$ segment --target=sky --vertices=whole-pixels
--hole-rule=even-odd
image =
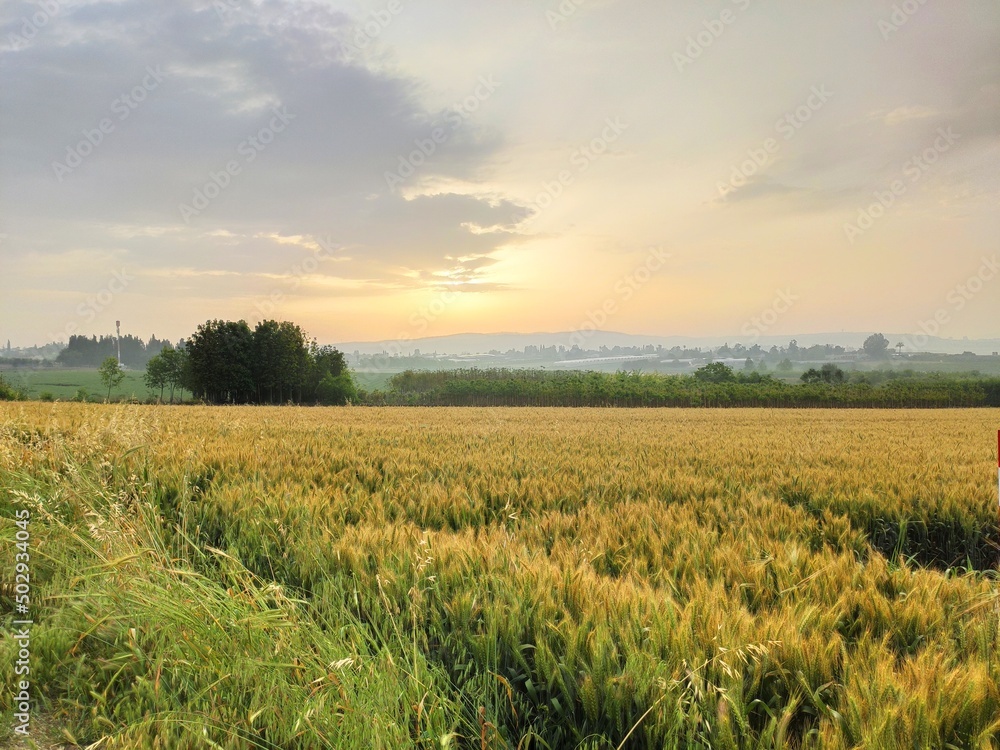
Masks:
[[[292,319],[323,343],[408,339],[465,332],[612,330],[645,335],[728,336],[749,344],[762,335],[882,330],[960,338],[1000,337],[1000,7],[994,0],[843,0],[803,3],[733,0],[655,3],[650,0],[323,0],[5,0],[0,7],[0,337],[20,346],[121,330],[177,340],[208,319]]]

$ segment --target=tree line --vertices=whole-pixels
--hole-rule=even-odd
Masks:
[[[147,341],[131,335],[118,337],[111,335],[93,336],[71,335],[66,347],[56,356],[56,362],[66,367],[100,367],[108,357],[114,357],[117,362],[120,350],[122,364],[129,368],[140,369],[146,366],[150,359],[170,345],[170,341],[160,340],[153,336]]]
[[[252,330],[245,321],[210,320],[203,324],[176,349],[168,345],[147,363],[145,379],[147,386],[160,392],[161,401],[168,388],[171,402],[177,388],[187,389],[196,398],[212,404],[273,404],[296,403],[343,404],[357,399],[357,392],[342,352],[331,346],[320,346],[295,323],[270,320],[260,322]]]
[[[878,384],[859,380],[848,381],[829,368],[799,383],[788,383],[760,373],[738,373],[722,363],[712,363],[687,376],[652,373],[549,372],[538,370],[460,370],[429,372],[408,371],[391,377],[388,391],[366,394],[364,402],[373,404],[439,406],[562,406],[679,407],[814,407],[915,408],[1000,406],[1000,378],[930,376],[887,379]]]
[[[147,386],[172,400],[175,389],[184,389],[207,403],[276,404],[280,403],[426,406],[697,407],[772,407],[925,408],[1000,406],[1000,378],[983,377],[977,373],[946,375],[908,371],[845,372],[832,365],[804,373],[800,383],[786,382],[758,372],[735,372],[724,363],[711,363],[689,375],[629,372],[606,373],[577,371],[549,372],[543,370],[473,369],[442,371],[406,371],[390,377],[388,391],[358,391],[339,351],[308,341],[297,325],[267,321],[251,331],[244,323],[209,321],[180,348],[167,347],[150,361],[146,374]],[[100,369],[109,394],[122,375],[116,359],[110,357]],[[27,398],[0,377],[0,400]]]

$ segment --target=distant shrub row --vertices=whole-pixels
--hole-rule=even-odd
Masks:
[[[1000,378],[965,378],[933,376],[887,380],[877,385],[866,382],[820,382],[789,383],[756,373],[738,374],[717,363],[704,367],[693,375],[672,375],[636,373],[552,372],[537,370],[465,370],[426,372],[408,371],[391,377],[388,391],[364,394],[363,401],[370,404],[445,406],[553,406],[684,407],[807,407],[927,408],[1000,406]]]

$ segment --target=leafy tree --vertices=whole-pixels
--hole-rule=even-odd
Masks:
[[[186,350],[182,348],[174,348],[167,344],[161,352],[160,356],[164,362],[166,382],[170,389],[170,403],[173,403],[175,389],[184,386],[188,365],[188,359]]]
[[[802,374],[801,379],[804,383],[812,384],[817,383],[842,384],[845,380],[845,374],[843,370],[834,364],[824,364],[820,370],[811,368]]]
[[[159,354],[153,356],[147,364],[146,371],[144,378],[147,387],[160,390],[160,401],[163,401],[163,392],[166,387],[170,387],[170,403],[173,403],[175,389],[183,386],[185,379],[186,351],[182,349],[175,349],[168,343],[163,346]]]
[[[344,405],[358,399],[356,387],[349,373],[343,372],[338,375],[327,373],[318,385],[316,393],[317,399],[322,405]]]
[[[287,398],[301,400],[309,363],[309,346],[306,334],[300,327],[292,323],[269,320],[258,323],[253,334],[254,362],[254,377],[256,382],[258,402],[283,403]]]
[[[328,374],[335,377],[348,372],[346,360],[342,352],[331,346],[319,347],[314,341],[310,347],[305,389],[308,398],[320,401],[319,386]]]
[[[291,322],[283,321],[278,324],[278,332],[281,396],[287,389],[288,399],[301,402],[309,364],[309,342],[306,333],[297,325]]]
[[[889,345],[889,341],[881,332],[870,336],[863,342],[863,349],[868,356],[873,359],[879,359],[886,358]]]
[[[170,383],[187,386],[196,396],[215,403],[284,403],[290,400],[298,402],[322,400],[318,389],[328,375],[335,379],[349,373],[344,355],[333,347],[320,347],[297,325],[290,322],[262,321],[252,331],[244,320],[236,323],[214,320],[202,324],[182,348],[175,351],[165,349],[163,355],[169,362],[175,356],[178,361],[170,369],[177,374]],[[346,381],[337,381],[345,396],[334,395],[337,403],[356,399],[356,392],[349,376]],[[324,397],[330,397],[332,384],[324,385]]]
[[[248,403],[254,401],[257,394],[253,364],[254,348],[253,333],[245,321],[232,322],[212,320],[201,325],[185,344],[189,362],[187,382],[194,395],[216,403]]]
[[[845,373],[841,368],[833,364],[829,363],[823,365],[820,370],[821,376],[824,382],[836,384],[843,383],[845,379]]]
[[[162,403],[163,397],[163,392],[168,384],[168,364],[164,356],[163,351],[150,359],[146,367],[146,371],[144,377],[144,381],[147,387],[153,390],[159,389],[160,392],[159,399]]]
[[[276,391],[280,404],[281,396],[279,390],[282,386],[281,369],[281,351],[279,324],[275,321],[269,320],[258,323],[253,334],[253,347],[254,375],[256,382],[258,400],[266,400],[273,404]]]
[[[116,357],[110,355],[102,363],[99,369],[99,372],[102,383],[108,388],[108,394],[107,398],[110,402],[111,392],[112,389],[119,386],[124,379],[125,373],[122,368]]]
[[[700,381],[708,383],[721,383],[732,382],[736,380],[735,374],[731,368],[723,363],[713,362],[700,368],[694,373],[694,377]]]
[[[820,372],[814,368],[810,368],[802,374],[800,378],[803,383],[812,384],[822,382],[822,376]]]
[[[120,349],[122,363],[128,367],[143,368],[152,356],[160,352],[168,342],[157,339],[154,335],[147,343],[137,337],[127,334],[119,338],[113,335],[103,335],[99,338],[95,336],[88,337],[80,335],[70,336],[66,346],[59,353],[56,359],[58,363],[68,367],[97,367],[109,356],[117,356]]]

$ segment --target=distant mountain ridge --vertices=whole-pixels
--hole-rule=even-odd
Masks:
[[[767,350],[772,346],[784,346],[794,338],[800,347],[827,344],[853,349],[861,348],[864,341],[873,332],[850,332],[784,335],[764,335],[752,338],[740,335],[695,337],[689,336],[650,336],[608,331],[565,331],[567,332],[500,333],[491,334],[467,333],[410,339],[405,341],[392,340],[339,342],[334,345],[346,353],[376,354],[382,352],[408,354],[417,348],[423,353],[458,354],[483,354],[495,350],[505,352],[511,349],[523,350],[525,346],[565,346],[568,350],[575,344],[584,349],[661,345],[668,349],[675,346],[709,348],[740,343],[748,347],[756,343]],[[921,351],[948,354],[960,354],[967,351],[986,356],[1000,350],[1000,338],[984,339],[954,339],[918,336],[912,334],[884,333],[893,347],[901,341],[904,345],[903,352]]]

